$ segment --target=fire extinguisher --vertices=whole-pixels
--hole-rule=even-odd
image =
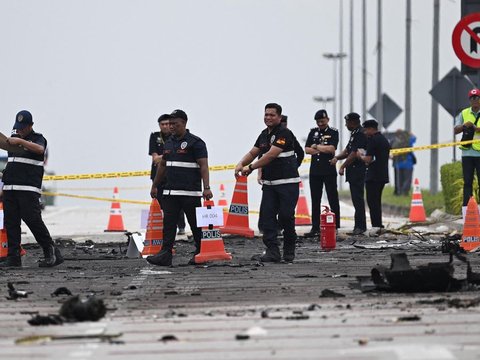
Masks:
[[[329,206],[321,205],[324,209],[321,214],[320,217],[321,232],[320,241],[321,248],[326,250],[335,249],[336,245],[336,228],[335,213],[331,212]]]

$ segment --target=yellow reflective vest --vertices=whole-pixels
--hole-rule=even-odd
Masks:
[[[474,114],[471,109],[471,107],[469,107],[462,110],[462,113],[463,123],[470,122],[473,124],[475,124],[477,120]],[[472,147],[471,148],[477,151],[480,151],[480,142],[476,142],[478,143],[471,143]],[[480,133],[476,132],[474,134],[474,138],[472,139],[480,139]],[[469,147],[461,146],[460,145],[460,149],[465,150],[471,149]]]

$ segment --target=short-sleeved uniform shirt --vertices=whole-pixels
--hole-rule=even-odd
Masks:
[[[346,147],[347,155],[360,149],[366,150],[367,146],[367,138],[363,131],[363,127],[359,126],[351,132],[350,138],[348,143]],[[346,181],[350,181],[354,179],[359,176],[363,178],[365,176],[366,168],[365,163],[359,159],[355,159],[346,169]]]
[[[178,138],[174,136],[170,136],[165,145],[163,153],[163,158],[166,162],[166,181],[163,193],[165,195],[175,195],[202,196],[201,179],[200,167],[197,162],[198,159],[204,158],[208,158],[208,153],[206,145],[204,141],[196,135],[191,134],[188,130],[182,138]]]
[[[313,144],[322,145],[332,145],[336,150],[339,142],[339,134],[337,129],[329,127],[322,130],[317,127],[310,129],[305,146],[310,148]],[[336,167],[330,164],[330,160],[334,157],[334,154],[320,153],[311,156],[310,175],[337,175]]]
[[[297,160],[295,155],[294,146],[294,141],[295,137],[289,129],[282,126],[278,125],[269,132],[268,128],[262,131],[255,143],[254,146],[260,149],[260,156],[262,156],[270,150],[271,146],[275,146],[281,148],[282,150],[278,157],[262,168],[262,179],[266,185],[276,185],[290,183],[296,183],[300,182],[300,178],[298,172]]]
[[[372,156],[372,162],[368,165],[366,174],[365,181],[389,183],[388,166],[390,147],[390,145],[388,141],[380,132],[376,132],[375,134],[368,138],[366,156]]]
[[[149,145],[149,155],[153,155],[151,154],[156,153],[162,156],[165,143],[168,139],[168,136],[163,135],[161,132],[154,132],[150,134]],[[152,163],[151,168],[151,174],[150,176],[152,180],[155,178],[156,170],[156,165]]]

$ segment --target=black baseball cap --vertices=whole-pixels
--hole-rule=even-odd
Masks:
[[[358,113],[352,112],[345,115],[344,119],[347,121],[359,121],[360,119],[360,115]]]
[[[178,110],[174,110],[170,115],[171,120],[172,119],[177,118],[184,119],[182,120],[188,121],[188,119],[187,115],[183,110],[177,109]]]
[[[370,119],[372,120],[367,120],[361,125],[365,128],[371,128],[378,129],[378,122],[376,120]]]
[[[17,113],[15,123],[13,129],[22,129],[28,126],[33,124],[33,118],[30,112],[26,110],[23,110]]]
[[[165,114],[161,115],[158,119],[159,124],[160,122],[168,120],[172,118],[173,117],[169,114]]]
[[[328,118],[327,110],[323,109],[318,111],[315,114],[314,119],[317,120],[324,118]]]

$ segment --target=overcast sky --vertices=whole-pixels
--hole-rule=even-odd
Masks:
[[[151,131],[157,131],[157,117],[178,108],[185,110],[189,116],[188,128],[207,142],[211,165],[236,163],[252,146],[263,127],[263,107],[266,102],[279,102],[289,116],[289,125],[299,139],[305,138],[310,128],[314,126],[313,115],[321,106],[312,100],[312,95],[332,96],[333,64],[322,57],[322,53],[339,51],[339,1],[327,0],[81,0],[0,0],[0,104],[1,132],[10,133],[17,111],[25,108],[33,113],[36,131],[44,133],[51,151],[48,168],[59,174],[143,170],[149,169],[148,140]],[[433,0],[413,1],[412,46],[412,128],[418,139],[417,145],[429,144],[430,138],[431,79],[433,12]],[[384,25],[383,88],[400,106],[404,108],[405,30],[405,1],[386,0],[383,7]],[[451,44],[451,34],[460,17],[460,1],[445,0],[441,2],[440,77],[459,65]],[[348,109],[349,64],[345,60],[344,113],[354,110],[361,113],[361,35],[360,30],[361,0],[355,0],[354,49],[355,90],[354,109]],[[376,101],[376,0],[368,0],[368,106]],[[417,153],[419,163],[415,171],[423,188],[429,185],[429,152]],[[452,119],[441,108],[439,140],[451,141]],[[349,0],[344,0],[344,50],[348,52]],[[451,161],[452,150],[440,150],[440,164]],[[57,183],[58,188],[70,186],[93,186],[93,182]],[[403,113],[389,129],[404,127]],[[216,172],[212,175],[214,181],[233,176]],[[135,184],[149,184],[149,178],[135,179]],[[118,186],[128,183],[119,179]],[[331,105],[326,108],[332,114]]]

